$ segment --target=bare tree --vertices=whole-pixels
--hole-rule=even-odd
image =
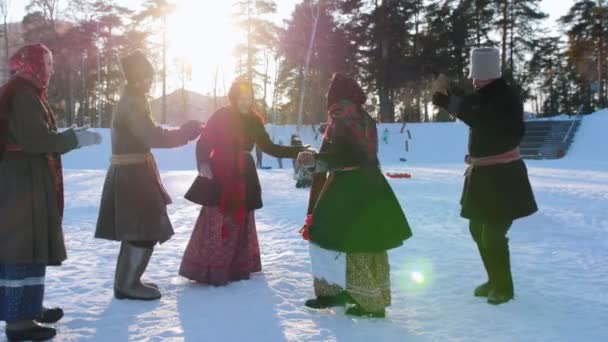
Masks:
[[[306,81],[309,71],[310,63],[317,31],[320,14],[320,9],[321,5],[317,3],[317,5],[312,7],[312,16],[314,21],[306,57],[303,74],[303,77],[301,81],[300,94],[300,98],[298,110],[297,126],[297,130],[299,133],[303,122],[302,115],[303,117],[305,94],[306,96]]]
[[[54,29],[59,11],[60,4],[60,0],[30,0],[30,2],[26,8],[29,11],[36,10],[40,10],[45,18],[49,21]]]
[[[161,25],[162,41],[162,108],[161,123],[166,123],[167,109],[166,92],[167,94],[167,66],[168,30],[167,17],[176,9],[176,5],[166,0],[148,0],[145,4],[144,9],[142,12],[135,16],[135,19],[140,22],[147,19],[151,19],[156,22],[160,21]]]
[[[4,49],[5,49],[4,54],[5,59],[3,65],[4,66],[8,65],[10,56],[10,46],[9,32],[8,23],[9,9],[11,6],[11,0],[0,0],[0,14],[2,17],[3,23],[3,27]]]

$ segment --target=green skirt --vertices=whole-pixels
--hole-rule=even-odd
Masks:
[[[317,203],[313,215],[313,223],[309,230],[310,240],[323,248],[346,253],[368,253],[381,252],[401,246],[403,242],[412,236],[412,232],[402,209],[390,186],[379,169],[375,168],[363,168],[351,171],[340,171],[331,173]]]

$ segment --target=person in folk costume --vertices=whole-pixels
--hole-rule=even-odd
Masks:
[[[387,251],[400,246],[412,235],[410,227],[400,205],[380,169],[377,155],[378,147],[378,137],[376,123],[363,108],[367,97],[354,79],[337,73],[333,78],[328,93],[329,124],[319,153],[301,153],[297,162],[304,167],[315,167],[315,172],[310,197],[307,221],[302,231],[303,237],[310,241],[310,251],[316,298],[307,301],[306,306],[316,309],[351,304],[346,314],[361,316],[384,317],[386,308],[391,305],[390,282],[390,270]]]
[[[59,308],[49,309],[42,307],[46,266],[58,266],[67,258],[62,228],[62,221],[64,206],[63,179],[61,155],[77,148],[101,143],[101,136],[84,128],[70,129],[61,133],[57,130],[56,119],[48,103],[47,89],[53,70],[52,52],[42,44],[23,46],[10,59],[11,78],[0,90],[0,215],[2,222],[0,226],[0,321],[6,321],[6,336],[10,341],[33,340],[45,340],[55,336],[56,330],[39,323],[55,323],[63,317],[63,311]]]
[[[111,165],[108,170],[103,190],[95,238],[120,241],[121,245],[116,267],[114,286],[114,294],[117,299],[152,300],[162,297],[157,285],[150,283],[142,283],[141,278],[146,269],[156,244],[168,241],[174,233],[166,208],[171,200],[161,181],[157,165],[151,152],[151,148],[174,148],[186,145],[190,141],[197,138],[202,128],[201,122],[189,120],[178,129],[165,129],[157,125],[152,119],[147,97],[153,83],[154,68],[143,52],[137,51],[119,60],[127,82],[114,113],[112,123],[112,152]]]
[[[261,262],[254,214],[255,210],[262,208],[261,188],[254,160],[251,153],[255,145],[259,146],[265,153],[277,158],[295,159],[299,152],[306,150],[307,146],[281,146],[273,143],[265,129],[263,119],[254,109],[254,90],[249,82],[237,80],[231,86],[229,93],[229,106],[218,109],[209,119],[197,145],[197,160],[199,175],[187,193],[186,198],[203,206],[184,254],[179,272],[181,276],[202,284],[221,286],[234,281],[249,279],[251,274],[261,271]]]
[[[469,155],[465,158],[469,167],[466,174],[461,202],[462,207],[461,216],[470,220],[470,232],[477,245],[482,261],[488,276],[488,281],[476,288],[473,295],[487,298],[488,303],[497,305],[507,302],[514,297],[514,290],[510,264],[510,258],[507,234],[514,220],[528,216],[538,210],[528,177],[526,166],[520,154],[519,147],[525,132],[522,101],[515,91],[501,76],[500,59],[499,50],[492,48],[478,48],[472,50],[470,76],[476,91],[469,95],[459,95],[455,88],[449,89],[447,77],[443,76],[437,81],[437,91],[433,97],[433,104],[454,115],[470,127],[469,144]]]

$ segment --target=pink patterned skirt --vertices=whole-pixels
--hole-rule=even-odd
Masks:
[[[254,213],[253,211],[249,212],[243,225],[238,224],[231,215],[225,215],[216,207],[203,207],[183,257],[179,273],[182,276],[199,283],[217,286],[222,286],[234,281],[249,279],[250,273],[261,272],[261,262]],[[226,229],[222,233],[222,227],[226,223]]]

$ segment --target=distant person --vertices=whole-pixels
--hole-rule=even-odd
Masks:
[[[265,129],[263,119],[254,109],[255,98],[252,85],[245,81],[237,80],[232,85],[228,94],[229,106],[217,110],[208,121],[197,145],[197,161],[199,175],[185,197],[203,206],[182,260],[179,274],[198,283],[219,286],[240,280],[249,279],[251,274],[261,271],[261,263],[254,211],[262,208],[261,187],[253,158],[251,154],[255,144],[264,152],[277,158],[296,158],[299,152],[306,150],[305,146],[288,147],[274,144]]]
[[[113,241],[120,241],[121,245],[116,266],[114,285],[114,296],[118,299],[147,300],[156,300],[162,296],[158,286],[152,283],[142,283],[141,278],[147,267],[156,244],[168,241],[174,232],[165,207],[172,202],[162,183],[154,157],[151,152],[151,148],[173,148],[182,146],[197,138],[203,126],[197,121],[189,121],[178,129],[170,130],[158,126],[152,119],[147,97],[153,83],[155,72],[151,62],[140,50],[122,58],[120,62],[127,83],[115,110],[112,121],[112,154],[111,163],[105,179],[95,237]]]
[[[385,128],[383,132],[383,142],[386,144],[390,143],[389,142],[389,136],[390,134],[388,128]]]
[[[37,44],[23,47],[10,58],[9,67],[11,78],[0,90],[0,312],[0,321],[6,321],[6,336],[9,341],[48,340],[56,335],[56,329],[42,325],[56,323],[64,316],[61,308],[43,308],[46,266],[60,266],[66,258],[62,222],[64,211],[64,193],[61,155],[81,147],[98,144],[102,141],[100,135],[82,128],[68,130],[60,133],[48,101],[48,85],[53,72],[53,55],[45,45]]]
[[[519,146],[524,135],[523,104],[517,93],[506,83],[501,74],[499,50],[492,48],[472,49],[470,75],[476,92],[469,95],[459,95],[452,89],[448,89],[448,79],[441,75],[437,83],[437,91],[433,97],[433,104],[456,116],[470,127],[469,144],[469,154],[466,159],[468,166],[461,203],[462,207],[461,215],[470,220],[470,232],[479,250],[480,255],[488,276],[488,281],[476,288],[474,294],[479,297],[487,297],[488,303],[497,305],[505,303],[514,298],[514,289],[510,264],[510,257],[507,234],[514,220],[528,216],[538,210],[528,177],[526,166],[520,154]]]
[[[310,241],[310,251],[316,298],[306,301],[306,306],[317,309],[343,305],[354,304],[345,312],[349,315],[371,317],[385,317],[385,309],[391,304],[390,269],[387,251],[400,246],[412,235],[409,225],[398,201],[380,169],[378,157],[378,140],[376,123],[363,108],[366,98],[362,89],[353,79],[337,73],[332,80],[327,97],[329,119],[320,153],[301,153],[298,162],[302,167],[314,167],[315,173],[309,201],[307,222],[302,231],[304,238]]]

